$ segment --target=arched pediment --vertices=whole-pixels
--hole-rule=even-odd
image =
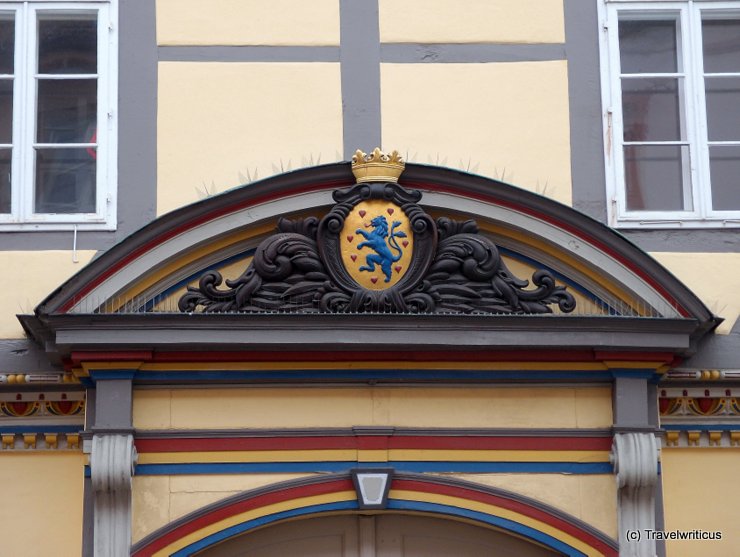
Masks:
[[[348,162],[298,170],[234,189],[164,215],[101,255],[39,305],[33,317],[20,317],[28,332],[60,347],[60,354],[75,349],[95,349],[77,334],[57,334],[73,323],[97,323],[101,343],[131,346],[139,343],[135,336],[105,337],[105,328],[147,329],[192,331],[178,336],[179,342],[161,337],[162,346],[195,341],[194,329],[224,329],[219,343],[212,337],[211,344],[223,350],[247,339],[259,346],[293,344],[292,338],[278,335],[283,329],[304,330],[303,340],[324,348],[335,342],[337,331],[368,328],[379,332],[365,342],[396,345],[389,337],[405,331],[412,345],[415,332],[421,345],[439,343],[432,331],[449,326],[457,329],[491,333],[467,337],[473,346],[509,348],[534,345],[545,347],[660,350],[678,354],[689,352],[691,341],[716,326],[717,320],[701,301],[656,261],[614,231],[575,210],[541,196],[501,182],[445,168],[408,164],[399,182],[405,191],[418,192],[418,201],[408,200],[439,226],[440,218],[460,223],[475,221],[474,236],[500,252],[503,266],[518,278],[537,282],[538,271],[554,279],[553,287],[574,298],[576,310],[566,315],[553,294],[542,312],[522,304],[507,310],[473,307],[473,311],[397,311],[356,317],[356,307],[291,315],[282,307],[245,312],[233,304],[225,312],[209,314],[205,306],[179,304],[189,287],[197,290],[201,277],[214,270],[228,280],[244,275],[261,243],[276,236],[279,219],[321,219],[339,206],[354,182]],[[143,345],[155,347],[154,335],[140,337]],[[520,292],[531,293],[536,285],[518,286]],[[416,279],[419,283],[430,278],[420,270]]]

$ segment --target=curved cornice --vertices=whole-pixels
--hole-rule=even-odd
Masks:
[[[693,293],[655,260],[612,229],[571,208],[539,195],[498,181],[446,168],[408,164],[399,183],[423,192],[421,205],[432,214],[449,214],[461,218],[474,218],[500,246],[549,266],[602,299],[634,309],[633,316],[681,319],[695,322],[690,337],[694,340],[716,326],[719,321]],[[155,220],[101,255],[50,295],[35,310],[37,322],[48,321],[49,317],[70,314],[106,313],[105,308],[119,308],[112,300],[147,296],[214,262],[212,253],[234,254],[245,246],[254,246],[275,224],[280,216],[311,213],[322,214],[333,204],[332,191],[353,184],[349,163],[338,163],[290,172],[237,188],[171,212]],[[24,318],[26,329],[45,328]]]

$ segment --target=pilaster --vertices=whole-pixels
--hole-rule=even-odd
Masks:
[[[615,433],[612,451],[612,457],[618,486],[620,555],[631,557],[654,557],[656,553],[656,542],[647,533],[656,530],[655,511],[655,500],[658,477],[658,446],[654,433],[633,433]]]
[[[90,370],[90,377],[95,381],[94,412],[94,422],[88,431],[92,434],[90,458],[90,472],[91,480],[88,485],[92,491],[91,497],[93,509],[91,514],[93,534],[91,548],[89,537],[86,541],[84,553],[96,557],[125,557],[130,554],[131,538],[131,512],[132,480],[136,459],[132,423],[132,380],[134,372],[123,369],[109,370],[101,372]]]
[[[94,434],[92,443],[91,464],[92,487],[94,494],[94,557],[128,557],[131,540],[131,488],[136,454],[131,433],[125,434],[104,433],[106,434]]]

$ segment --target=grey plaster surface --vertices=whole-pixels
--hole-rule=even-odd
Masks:
[[[339,62],[339,46],[274,46],[248,45],[246,46],[158,46],[158,56],[160,61],[205,62]]]
[[[380,77],[380,44],[377,0],[340,0],[340,52],[343,128],[343,147],[345,161],[350,159],[357,148],[367,152],[381,145],[381,100]]]
[[[564,9],[566,42],[565,47],[568,63],[569,104],[571,147],[572,207],[604,223],[607,219],[606,206],[606,192],[602,122],[601,91],[599,61],[597,3],[578,0],[565,0]]]
[[[453,44],[439,43],[425,44],[419,43],[382,43],[381,48],[381,62],[388,63],[496,63],[509,62],[565,60],[565,49],[563,44],[502,44],[480,43]]]
[[[132,381],[128,379],[107,379],[96,381],[95,416],[94,430],[130,429],[132,425]]]
[[[614,424],[616,428],[636,428],[657,427],[657,424],[651,423],[649,412],[649,406],[657,404],[657,399],[649,401],[648,379],[640,378],[617,377],[615,381],[613,391],[613,402]]]

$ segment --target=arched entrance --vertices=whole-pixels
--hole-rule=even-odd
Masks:
[[[394,474],[386,509],[378,511],[360,510],[352,482],[348,474],[332,474],[285,482],[242,493],[199,509],[159,529],[132,547],[133,557],[295,556],[357,557],[518,555],[527,556],[566,555],[575,557],[598,555],[617,556],[616,543],[583,522],[558,510],[517,494],[450,478],[438,478],[415,474]]]
[[[500,556],[544,557],[561,554],[502,532],[466,523],[420,515],[404,515],[392,513],[373,515],[336,515],[286,522],[235,538],[196,554],[203,557],[232,557],[248,555],[252,557],[420,557],[453,556],[459,557]]]

